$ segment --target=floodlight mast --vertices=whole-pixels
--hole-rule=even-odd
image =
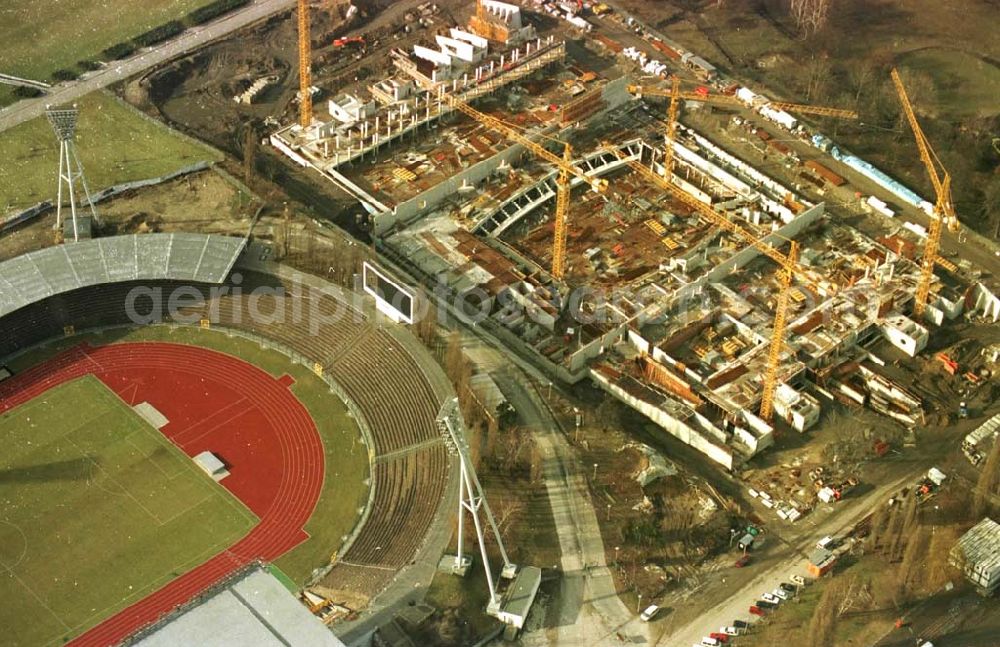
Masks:
[[[458,454],[460,466],[457,553],[455,560],[455,569],[463,568],[464,524],[464,516],[466,511],[471,514],[476,532],[483,565],[489,589],[490,601],[486,611],[494,616],[499,610],[500,602],[497,592],[497,588],[490,565],[485,544],[486,532],[480,519],[480,511],[482,511],[497,544],[503,561],[502,577],[512,578],[516,571],[516,565],[510,562],[499,531],[488,503],[469,456],[469,448],[465,436],[464,420],[460,411],[457,397],[451,397],[442,407],[436,421],[450,453]]]
[[[59,161],[59,179],[57,195],[57,212],[56,229],[62,225],[63,188],[65,183],[67,189],[73,226],[74,243],[79,240],[79,232],[75,189],[76,181],[80,182],[86,202],[90,209],[94,221],[99,222],[97,211],[92,199],[84,174],[82,164],[77,154],[74,141],[79,112],[75,104],[69,108],[54,108],[47,106],[46,115],[60,144]]]

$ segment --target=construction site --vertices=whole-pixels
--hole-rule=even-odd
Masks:
[[[0,360],[0,417],[13,447],[2,494],[23,517],[7,580],[11,644],[172,644],[216,635],[240,643],[364,646],[666,644],[993,645],[1000,623],[995,552],[1000,504],[1000,195],[996,45],[964,49],[997,14],[977,1],[888,0],[877,8],[862,0],[741,3],[613,0],[193,0],[147,26],[142,15],[93,28],[93,43],[67,34],[87,21],[82,5],[60,18],[67,50],[20,62],[25,74],[78,60],[42,80],[1,73],[0,101],[0,315],[8,332]],[[65,429],[36,422],[66,381],[65,409],[83,416],[106,390],[123,431],[108,434],[103,409]],[[190,485],[213,496],[188,498],[166,470],[147,468],[169,449]],[[77,432],[92,434],[106,454],[66,459]],[[133,519],[92,467],[127,492],[136,472]],[[12,34],[44,21],[19,0]],[[65,501],[32,493],[35,481],[64,488]],[[132,524],[85,529],[76,518]],[[50,556],[68,552],[94,559],[61,563]]]
[[[464,23],[436,25],[408,49],[391,48],[389,73],[347,93],[328,88],[329,101],[313,104],[308,72],[302,75],[298,120],[272,133],[269,143],[297,164],[315,170],[362,205],[361,219],[383,256],[462,317],[471,317],[510,351],[565,383],[589,380],[727,469],[735,469],[769,446],[783,429],[806,433],[833,402],[869,408],[911,430],[947,404],[927,401],[913,386],[921,357],[938,327],[957,320],[997,321],[1000,303],[988,285],[937,252],[942,229],[959,227],[950,197],[950,178],[923,134],[898,74],[886,80],[896,91],[938,194],[931,203],[835,143],[811,123],[858,119],[853,110],[776,101],[719,75],[713,66],[680,45],[644,34],[649,50],[587,34],[593,26],[572,8],[544,2],[526,6],[481,0]],[[726,129],[748,134],[784,166],[780,178],[733,154],[708,135],[683,123],[682,110],[704,112],[718,103]],[[839,163],[865,175],[894,196],[895,203],[856,193],[877,225],[866,234],[846,223],[839,205],[821,198],[847,181],[831,168]],[[944,353],[936,361],[973,391],[984,382],[983,366],[959,366]],[[932,215],[929,230],[889,222],[904,205]],[[829,160],[801,162],[783,141],[807,145]],[[577,50],[582,39],[587,56],[568,54],[568,38]],[[604,58],[600,73],[584,65]]]

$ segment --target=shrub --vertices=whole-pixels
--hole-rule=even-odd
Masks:
[[[11,93],[16,97],[21,98],[34,98],[42,95],[43,91],[37,87],[25,86],[16,86]]]
[[[180,21],[174,20],[141,34],[133,39],[133,43],[137,46],[141,47],[150,46],[168,39],[184,31],[185,27]]]
[[[109,47],[102,51],[102,55],[106,58],[112,60],[118,60],[126,58],[135,52],[136,46],[128,42],[122,42]]]
[[[53,72],[51,76],[54,80],[59,81],[68,81],[75,80],[79,76],[77,72],[73,70],[67,69],[58,69]]]
[[[92,71],[97,70],[101,68],[101,64],[97,61],[91,60],[82,60],[77,62],[77,67],[85,71]]]
[[[212,3],[191,12],[185,17],[184,21],[189,25],[193,25],[202,24],[234,9],[248,4],[250,0],[217,0]]]

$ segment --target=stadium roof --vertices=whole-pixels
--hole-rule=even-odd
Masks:
[[[343,647],[343,643],[273,576],[263,569],[256,569],[193,608],[169,620],[153,632],[130,644],[134,647],[175,647],[179,645],[197,645],[201,647]]]
[[[189,233],[167,233],[118,236],[64,244],[36,251],[0,263],[0,318],[27,305],[60,293],[101,283],[165,279],[207,283],[220,283],[225,280],[245,245],[245,238]]]

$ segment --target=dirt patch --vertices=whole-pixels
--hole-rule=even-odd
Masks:
[[[103,223],[98,233],[105,235],[177,231],[244,235],[256,206],[249,197],[215,171],[209,170],[184,176],[156,186],[132,191],[96,205]],[[51,211],[41,217],[4,235],[0,240],[0,260],[5,260],[55,244],[55,211]]]

